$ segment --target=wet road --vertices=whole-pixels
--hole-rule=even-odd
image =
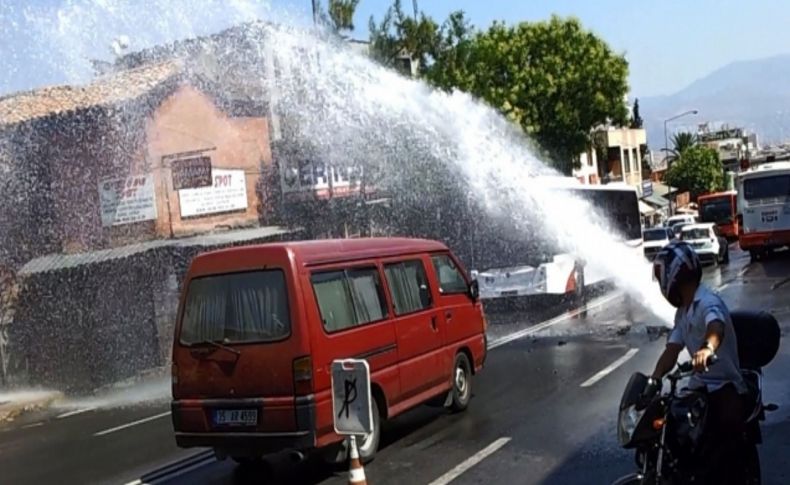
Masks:
[[[492,483],[559,484],[608,483],[619,475],[631,471],[632,455],[618,448],[614,432],[616,408],[624,384],[631,372],[651,369],[664,341],[645,329],[652,317],[637,309],[628,321],[621,297],[609,295],[597,300],[584,317],[556,318],[538,327],[542,330],[531,333],[525,329],[543,318],[511,315],[491,327],[492,341],[501,343],[489,355],[485,370],[474,381],[474,398],[467,412],[453,416],[441,410],[421,407],[386,425],[379,456],[365,469],[370,484],[444,484],[455,475],[454,484]],[[274,458],[271,465],[249,470],[240,469],[231,461],[217,462],[210,456],[194,450],[179,450],[174,446],[167,405],[163,402],[129,408],[52,413],[33,414],[0,429],[0,461],[1,483],[126,483],[138,480],[147,483],[190,484],[345,484],[347,479],[344,472],[333,473],[311,463],[295,465]],[[780,320],[785,335],[790,326],[790,256],[779,256],[753,265],[735,249],[730,267],[706,269],[706,281],[719,289],[732,308],[758,308],[773,311]],[[764,425],[765,443],[761,449],[765,484],[790,484],[790,389],[784,377],[790,368],[790,343],[784,342],[776,360],[765,371],[765,400],[781,405]],[[515,331],[520,338],[507,341]]]

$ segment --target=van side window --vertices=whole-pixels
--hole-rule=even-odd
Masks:
[[[414,260],[385,265],[385,273],[392,298],[395,314],[399,316],[429,308],[432,303],[429,285],[423,263],[418,260]]]
[[[447,255],[438,255],[432,257],[432,262],[438,278],[440,286],[439,290],[442,294],[465,293],[468,291],[467,282],[453,260]]]
[[[381,320],[385,318],[387,314],[382,288],[377,268],[364,268],[360,269],[339,270],[316,273],[312,275],[311,279],[324,327],[329,333]]]

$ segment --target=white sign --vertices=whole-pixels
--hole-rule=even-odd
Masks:
[[[332,385],[334,429],[337,434],[344,435],[364,435],[372,433],[373,424],[372,419],[370,377],[369,364],[364,360],[354,359],[334,360],[332,366]]]
[[[293,166],[285,166],[281,172],[282,176],[282,189],[284,194],[299,193],[305,193],[312,194],[319,198],[327,198],[331,196],[343,196],[359,192],[361,188],[362,167],[337,167],[328,165],[323,162],[302,161]]]
[[[241,210],[246,210],[248,206],[245,171],[241,170],[225,170],[213,168],[212,172],[213,186],[178,190],[179,196],[181,217],[188,217]]]
[[[155,200],[153,174],[144,174],[124,178],[106,179],[99,182],[99,187],[101,218],[103,226],[114,226],[156,219],[157,215]]]

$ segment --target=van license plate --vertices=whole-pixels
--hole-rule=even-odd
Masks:
[[[220,426],[253,426],[257,425],[258,414],[258,410],[214,410],[214,424]]]

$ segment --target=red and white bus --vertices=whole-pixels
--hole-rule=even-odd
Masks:
[[[710,223],[715,223],[722,235],[730,241],[738,239],[739,227],[737,216],[737,191],[732,191],[720,192],[702,195],[698,197],[697,201],[699,206],[699,217],[701,222]]]
[[[740,231],[739,236],[739,245],[744,251],[748,251],[754,259],[773,249],[790,245],[790,162],[778,162],[761,165],[751,170],[741,173],[738,180],[738,199]]]

